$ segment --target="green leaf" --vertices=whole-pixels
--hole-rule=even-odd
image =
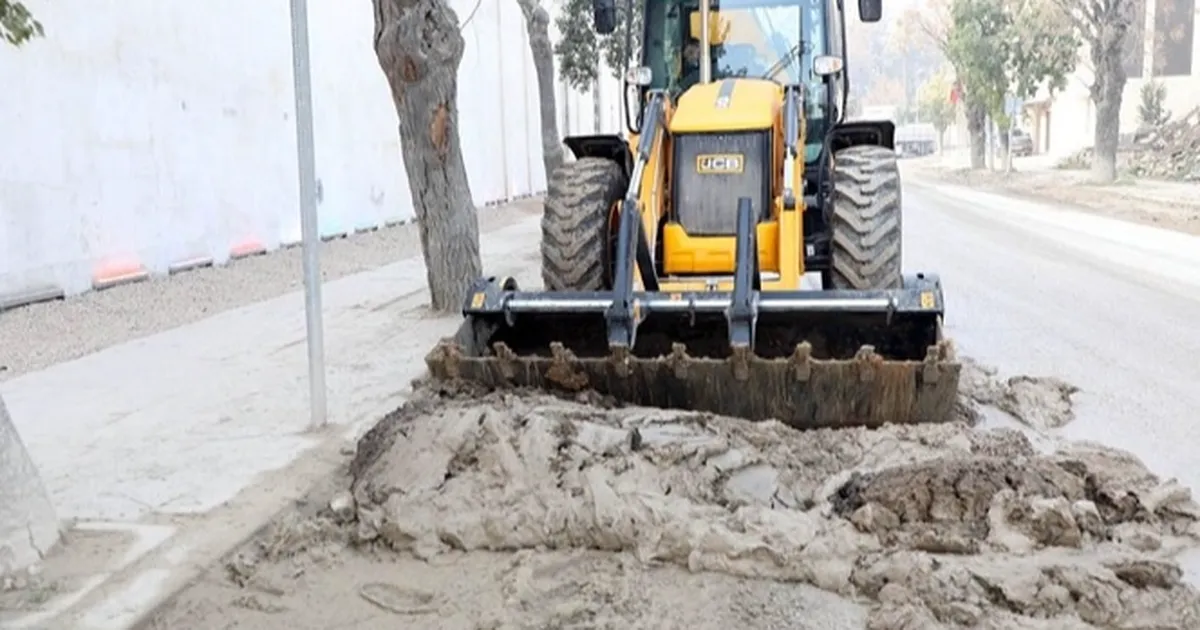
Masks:
[[[957,105],[950,100],[950,95],[953,85],[953,78],[947,68],[943,68],[922,85],[918,94],[918,108],[922,120],[933,125],[938,132],[942,133],[953,124],[957,113]]]
[[[599,76],[600,62],[604,61],[610,69],[614,78],[620,78],[625,67],[626,0],[617,0],[618,18],[618,27],[611,35],[601,36],[594,31],[592,24],[592,0],[567,0],[555,21],[559,32],[559,39],[554,48],[560,75],[570,86],[583,91],[588,90]],[[629,59],[634,60],[640,59],[643,0],[633,0],[633,34]]]
[[[35,19],[23,3],[10,0],[0,0],[0,37],[13,46],[20,46],[35,37],[43,37],[44,33],[42,24]]]
[[[1053,92],[1066,86],[1066,78],[1075,68],[1079,44],[1068,19],[1057,6],[1045,0],[953,0],[951,7],[951,23],[947,38],[946,53],[965,89],[967,99],[983,105],[991,116],[1005,128],[1009,122],[1004,107],[1006,94],[1024,100],[1033,97],[1044,84]]]

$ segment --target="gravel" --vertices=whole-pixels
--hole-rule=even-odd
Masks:
[[[126,342],[200,320],[217,313],[303,290],[301,248],[295,247],[236,261],[226,266],[193,271],[170,277],[157,277],[141,283],[88,293],[62,300],[0,312],[0,382]],[[411,223],[325,242],[321,249],[322,276],[327,282],[419,255],[419,238],[415,224]],[[480,233],[490,232],[540,212],[540,200],[532,197],[503,206],[483,208],[480,213]]]

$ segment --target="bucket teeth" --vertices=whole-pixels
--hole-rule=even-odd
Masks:
[[[497,364],[504,379],[509,380],[514,379],[518,358],[516,353],[511,350],[508,345],[502,342],[497,342],[493,344],[493,352],[496,358]]]
[[[431,353],[431,357],[435,359],[436,363],[440,368],[441,375],[448,379],[458,379],[460,376],[459,365],[463,355],[462,349],[458,344],[451,340],[441,340]]]
[[[854,361],[856,364],[860,382],[868,383],[874,381],[878,369],[884,360],[875,352],[874,346],[868,345],[863,345],[855,354]]]
[[[682,313],[678,324],[665,315],[641,328],[636,346],[609,343],[598,319],[561,320],[554,314],[506,323],[498,316],[490,320],[467,319],[454,336],[435,346],[425,358],[434,378],[476,381],[486,386],[546,389],[570,395],[590,389],[621,404],[685,409],[757,420],[775,419],[798,429],[872,427],[890,423],[944,422],[953,419],[961,368],[954,358],[953,345],[941,336],[940,321],[844,321],[822,329],[823,319],[807,324],[779,316],[758,328],[754,343],[730,345],[727,332],[684,329]],[[699,327],[720,328],[715,316],[700,320]]]
[[[568,391],[576,392],[588,388],[588,378],[584,373],[576,368],[576,356],[560,342],[552,342],[550,346],[552,357],[551,365],[546,373],[546,379]]]
[[[931,384],[937,383],[940,377],[940,364],[943,352],[939,345],[931,345],[928,350],[922,364],[922,383]]]
[[[812,348],[810,342],[802,342],[795,347],[790,359],[794,379],[799,382],[806,382],[810,380],[812,372],[812,364],[811,360]]]
[[[667,360],[668,365],[670,366],[675,377],[679,379],[686,379],[687,375],[688,367],[691,357],[687,354],[685,345],[681,343],[673,343],[671,353]]]
[[[631,363],[632,359],[630,349],[626,346],[615,345],[610,347],[608,361],[613,367],[614,372],[621,378],[628,378],[631,374]]]
[[[752,352],[750,348],[746,346],[734,346],[731,350],[731,355],[729,359],[733,369],[733,375],[736,380],[741,381],[747,381],[750,377],[750,370],[749,366]]]

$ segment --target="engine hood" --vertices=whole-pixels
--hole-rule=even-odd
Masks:
[[[740,131],[770,128],[775,124],[782,101],[783,87],[770,80],[743,78],[728,78],[711,83],[694,85],[678,98],[668,128],[673,133],[689,133],[723,131]]]

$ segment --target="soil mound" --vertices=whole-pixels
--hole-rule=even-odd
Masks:
[[[352,469],[357,538],[429,559],[451,551],[507,551],[578,548],[631,553],[643,563],[665,563],[743,577],[808,583],[839,594],[871,598],[873,629],[994,628],[1200,628],[1200,593],[1183,582],[1171,553],[1193,542],[1200,511],[1185,488],[1156,479],[1132,455],[1095,445],[1078,445],[1051,455],[1038,455],[1022,433],[1012,430],[978,431],[965,423],[801,432],[773,422],[756,423],[705,414],[605,405],[599,400],[568,401],[540,394],[425,391],[363,436]]]

